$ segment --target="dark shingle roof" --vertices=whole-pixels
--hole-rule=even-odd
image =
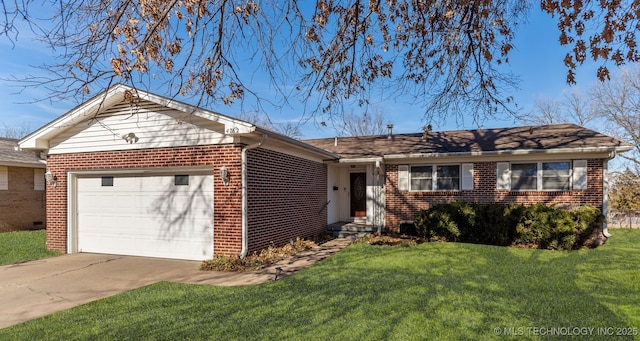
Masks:
[[[554,149],[592,149],[596,148],[625,151],[630,149],[630,145],[609,136],[572,124],[553,125],[471,130],[448,131],[408,134],[394,134],[390,140],[384,135],[338,138],[336,147],[334,138],[303,140],[307,143],[338,154],[343,158],[355,158],[380,157],[385,155],[416,154],[479,153],[514,152],[528,150],[544,151]]]
[[[44,168],[45,164],[41,160],[34,152],[22,151],[16,150],[18,139],[0,138],[0,166],[16,166],[25,167]]]

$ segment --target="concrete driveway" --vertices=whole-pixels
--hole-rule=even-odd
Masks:
[[[153,258],[83,253],[60,256],[12,265],[0,266],[0,329],[130,290],[161,281],[224,286],[231,286],[257,284],[275,280],[276,269],[284,277],[309,266],[341,250],[352,242],[348,239],[338,238],[304,252],[295,255],[264,269],[251,272],[233,272],[199,271],[200,262]]]
[[[274,279],[274,275],[267,272],[237,273],[206,271],[199,271],[200,262],[152,258],[97,254],[80,253],[49,258],[18,264],[0,267],[0,329],[43,316],[160,281],[165,281],[219,285],[241,285],[261,283]]]

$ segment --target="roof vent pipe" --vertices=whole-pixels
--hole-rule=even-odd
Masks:
[[[393,124],[388,124],[387,126],[388,132],[387,139],[391,139],[392,137]]]
[[[338,144],[338,137],[334,137],[334,146],[337,146]]]

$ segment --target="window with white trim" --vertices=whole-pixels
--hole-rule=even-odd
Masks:
[[[408,172],[403,171],[405,166],[399,167],[399,190],[422,191],[446,191],[473,190],[473,163],[468,164],[438,165],[421,165],[409,166]],[[403,187],[405,174],[408,178],[409,188]]]
[[[568,191],[571,187],[571,163],[567,161],[562,162],[542,162],[542,190]]]
[[[499,162],[497,165],[497,189],[501,190],[524,191],[558,191],[583,190],[587,188],[586,165],[586,160],[576,160],[572,161],[545,161],[522,163],[515,163]]]
[[[410,190],[415,191],[428,191],[433,190],[433,166],[410,166]]]
[[[443,165],[441,166],[437,166],[436,170],[437,186],[437,190],[446,190],[455,191],[460,190],[460,165]]]
[[[538,180],[537,182],[538,164],[536,163],[525,163],[521,164],[511,163],[511,189],[516,191],[521,190],[537,190]]]

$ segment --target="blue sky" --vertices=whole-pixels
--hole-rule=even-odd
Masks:
[[[515,50],[510,53],[510,64],[505,67],[521,79],[518,89],[505,93],[514,97],[520,109],[524,112],[532,110],[534,101],[541,97],[559,97],[568,87],[565,81],[566,71],[562,61],[567,51],[567,47],[561,47],[558,42],[558,32],[554,19],[538,10],[534,4],[529,21],[518,29],[515,44]],[[3,107],[0,113],[0,129],[4,126],[19,126],[28,125],[33,131],[73,108],[78,103],[68,102],[34,102],[34,100],[45,97],[46,93],[41,90],[31,88],[18,93],[21,89],[4,80],[0,80],[0,101]],[[33,39],[28,29],[23,26],[14,47],[5,37],[0,38],[0,79],[16,77],[20,78],[28,74],[42,75],[42,71],[32,68],[53,58],[50,50]],[[421,108],[400,100],[387,100],[375,105],[386,114],[387,121],[394,124],[394,132],[417,132],[425,123]],[[337,132],[330,126],[325,128],[310,122],[301,127],[305,138],[333,137]],[[596,80],[595,71],[598,65],[592,63],[581,66],[577,73],[578,88],[586,88]],[[470,118],[462,121],[450,120],[442,123],[434,122],[434,130],[469,129],[479,128]],[[300,115],[292,110],[275,114],[271,113],[270,117],[273,122],[297,121]],[[482,127],[503,127],[518,124],[510,116],[502,119],[494,119],[484,122]],[[233,116],[238,109],[221,105],[209,109]]]

